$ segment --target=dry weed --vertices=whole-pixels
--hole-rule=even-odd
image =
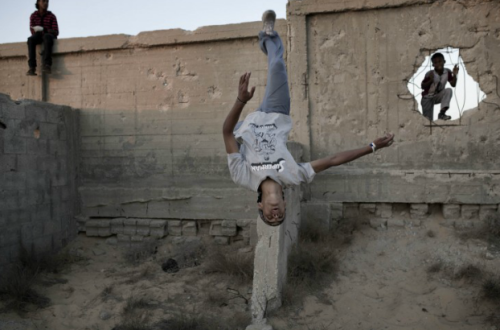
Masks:
[[[214,249],[209,255],[205,271],[208,273],[219,273],[227,275],[241,283],[248,283],[252,281],[254,268],[254,253],[238,254],[233,251],[224,251],[221,249]]]
[[[147,260],[157,252],[157,248],[158,242],[156,241],[148,241],[142,243],[130,245],[123,251],[123,258],[127,264],[133,266],[137,266],[141,264]]]

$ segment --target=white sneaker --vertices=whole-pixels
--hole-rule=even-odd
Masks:
[[[276,18],[276,13],[272,10],[268,10],[263,13],[262,17],[263,25],[263,31],[268,35],[274,35],[274,26]]]

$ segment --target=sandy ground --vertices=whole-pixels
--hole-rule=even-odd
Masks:
[[[303,308],[289,309],[285,313],[279,312],[277,316],[269,319],[276,329],[394,329],[417,330],[440,329],[466,330],[495,329],[485,321],[488,315],[494,312],[500,313],[495,307],[482,299],[481,286],[486,278],[461,276],[459,271],[471,265],[481,269],[483,273],[500,275],[500,254],[488,254],[488,244],[480,240],[470,240],[464,241],[457,238],[456,229],[445,226],[445,220],[437,216],[423,220],[420,226],[393,227],[376,229],[363,225],[356,233],[352,244],[338,251],[340,269],[338,278],[318,294],[306,297]],[[441,270],[432,272],[429,268],[436,265],[441,265]],[[404,215],[397,220],[405,220]],[[412,221],[406,216],[406,222]]]
[[[404,227],[374,228],[365,223],[355,233],[353,243],[336,251],[339,261],[339,272],[336,279],[321,292],[304,297],[303,303],[293,307],[284,308],[268,320],[277,329],[387,329],[418,330],[423,329],[492,330],[485,320],[495,309],[483,300],[480,291],[484,278],[459,278],[458,274],[463,267],[473,265],[482,270],[483,274],[500,273],[500,254],[487,256],[488,244],[479,240],[459,240],[455,229],[445,226],[442,218],[434,217],[423,220],[419,226],[409,225]],[[67,280],[66,283],[37,286],[38,291],[51,299],[51,306],[40,310],[32,309],[22,317],[14,313],[0,313],[0,326],[1,330],[64,329],[111,329],[122,321],[123,310],[130,297],[143,298],[149,301],[148,318],[155,321],[167,318],[176,313],[202,313],[229,320],[240,319],[241,324],[249,314],[249,307],[245,299],[250,299],[251,283],[240,283],[231,278],[215,274],[205,274],[203,265],[183,268],[176,274],[165,273],[160,266],[162,262],[199,239],[168,238],[164,240],[157,253],[138,266],[130,266],[124,262],[122,248],[107,244],[105,239],[91,238],[81,235],[67,247],[89,259],[74,264],[61,274],[46,276]],[[438,264],[442,267],[430,273],[429,268]],[[249,253],[246,249],[235,253]]]

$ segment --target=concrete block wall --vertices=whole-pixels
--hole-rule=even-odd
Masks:
[[[392,147],[318,175],[310,187],[310,198],[317,202],[390,203],[496,204],[500,197],[500,110],[500,88],[498,80],[500,64],[500,40],[497,32],[500,27],[499,15],[490,15],[500,10],[499,1],[474,1],[466,4],[454,1],[420,1],[396,0],[364,1],[305,0],[288,2],[289,44],[288,60],[292,99],[292,116],[297,124],[290,138],[303,145],[305,159],[317,159],[336,152],[366,145],[387,132],[395,132],[396,138]],[[446,122],[452,126],[428,127],[429,123],[421,114],[415,111],[415,103],[407,88],[407,82],[431,52],[448,46],[459,48],[468,73],[477,81],[488,98],[474,110],[467,111],[461,121]]]
[[[500,196],[500,172],[497,162],[500,150],[498,75],[500,45],[497,34],[500,24],[493,12],[498,12],[499,2],[482,0],[464,4],[455,1],[405,0],[385,0],[377,1],[293,0],[288,3],[287,21],[280,20],[276,27],[286,43],[294,126],[290,138],[304,147],[304,160],[314,159],[343,150],[362,146],[388,131],[396,133],[396,142],[392,147],[349,164],[321,173],[308,189],[307,199],[318,202],[446,204],[495,204]],[[253,218],[254,194],[236,187],[229,179],[220,126],[234,99],[238,76],[249,70],[258,91],[243,114],[254,110],[262,99],[266,77],[266,62],[257,45],[256,33],[260,28],[259,22],[200,28],[191,32],[176,30],[145,32],[135,36],[121,35],[57,40],[53,72],[43,88],[41,79],[24,76],[26,61],[26,44],[22,43],[0,45],[0,90],[14,98],[41,99],[43,90],[48,101],[81,109],[82,184],[80,188],[83,215],[90,217],[212,220]],[[488,98],[475,110],[468,111],[462,120],[443,127],[430,128],[427,121],[417,112],[406,83],[430,52],[446,46],[458,47],[468,71],[479,83]]]
[[[436,204],[414,203],[347,203],[310,201],[301,203],[302,223],[312,222],[320,225],[327,229],[334,229],[338,224],[339,220],[348,221],[353,221],[360,220],[367,223],[372,227],[376,229],[384,229],[392,227],[403,227],[420,226],[430,215],[441,216],[443,225],[459,229],[470,228],[480,228],[489,221],[500,219],[500,204]]]
[[[80,109],[81,179],[80,191],[83,216],[93,218],[121,218],[200,220],[249,219],[255,216],[255,194],[236,186],[230,179],[221,131],[222,123],[236,98],[239,78],[245,72],[252,71],[252,84],[257,87],[255,95],[244,110],[244,116],[253,111],[259,106],[265,90],[267,71],[266,56],[259,50],[257,34],[261,28],[261,23],[246,23],[222,26],[204,27],[192,32],[177,30],[145,32],[135,36],[121,35],[57,40],[52,75],[46,78],[45,95],[48,102],[67,105]],[[26,63],[26,44],[0,44],[0,89],[15,98],[41,99],[42,79],[24,76]],[[286,21],[280,19],[275,26],[281,35],[286,36]]]
[[[74,217],[79,211],[77,192],[78,166],[78,115],[76,111],[66,106],[58,106],[42,102],[28,101],[12,101],[6,94],[0,94],[0,121],[6,125],[6,129],[0,128],[0,268],[17,260],[21,244],[27,249],[37,252],[44,252],[60,248],[77,235],[77,229]]]
[[[255,245],[256,239],[256,224],[255,219],[225,220],[213,220],[209,221],[191,220],[153,219],[125,218],[116,218],[112,219],[87,219],[84,223],[83,231],[90,237],[115,237],[117,243],[129,244],[140,243],[150,240],[163,238],[169,236],[207,236],[211,237],[214,244],[222,245],[226,245],[234,243],[241,243],[241,245]]]

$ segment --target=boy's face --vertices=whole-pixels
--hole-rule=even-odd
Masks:
[[[49,1],[47,0],[38,0],[38,6],[40,10],[47,10],[48,8]]]
[[[266,218],[269,225],[274,226],[281,224],[285,216],[286,203],[281,195],[273,194],[275,195],[262,196],[262,202],[258,203],[258,207],[262,210],[264,217]]]
[[[442,71],[444,67],[445,62],[443,58],[439,57],[437,57],[432,60],[432,62],[434,67],[436,71]]]

